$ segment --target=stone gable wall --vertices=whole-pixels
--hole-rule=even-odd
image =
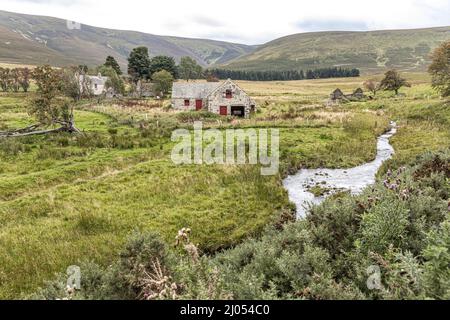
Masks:
[[[231,81],[227,81],[222,85],[206,99],[203,99],[203,110],[207,110],[213,113],[220,114],[220,106],[227,106],[227,114],[231,116],[231,106],[243,106],[244,108],[246,118],[250,117],[251,107],[254,103],[248,95],[241,89],[235,84]],[[172,107],[177,110],[192,111],[196,110],[196,99],[190,99],[190,104],[188,108],[184,104],[185,99],[188,99],[188,97],[184,98],[178,98],[172,99]],[[230,99],[225,96],[227,90],[231,90],[232,94],[232,98]]]
[[[243,91],[235,84],[231,82],[226,82],[224,85],[217,89],[214,93],[209,96],[208,103],[208,111],[219,114],[220,112],[220,106],[227,106],[228,110],[228,115],[231,115],[231,106],[245,106],[245,117],[249,117],[251,109],[252,102],[249,96]],[[233,98],[229,99],[225,97],[226,90],[232,90],[232,97]]]

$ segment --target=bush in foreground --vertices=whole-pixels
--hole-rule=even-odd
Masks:
[[[181,231],[177,238],[178,246],[171,250],[154,234],[137,234],[132,237],[117,261],[106,269],[91,263],[82,264],[81,290],[67,292],[65,285],[67,276],[61,275],[32,297],[49,299],[62,298],[87,299],[346,299],[450,299],[450,217],[448,200],[450,196],[450,151],[435,154],[427,154],[406,168],[386,172],[385,178],[358,196],[346,195],[329,199],[319,206],[313,207],[310,215],[306,219],[284,225],[281,231],[272,227],[267,229],[261,237],[247,240],[233,249],[226,250],[211,257],[199,254],[198,249],[189,240],[188,229]]]

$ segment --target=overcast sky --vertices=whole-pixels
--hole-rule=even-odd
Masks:
[[[214,39],[251,44],[260,44],[282,36],[300,32],[338,30],[367,30],[450,26],[450,0],[338,0],[229,0],[225,1],[209,0],[29,0],[0,0],[0,10],[57,17],[101,27],[140,31],[155,34]]]

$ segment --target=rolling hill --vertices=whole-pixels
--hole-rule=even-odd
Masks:
[[[329,67],[359,68],[365,73],[379,72],[388,68],[397,68],[401,70],[420,71],[425,69],[429,61],[429,53],[442,42],[450,39],[450,27],[409,30],[397,30],[362,32],[321,32],[296,34],[277,39],[261,46],[256,50],[223,66],[228,69],[239,70],[286,70],[311,69]]]
[[[408,30],[395,30],[360,32],[343,31],[304,33],[292,35],[277,39],[260,46],[253,46],[203,39],[194,39],[148,34],[139,32],[115,30],[82,25],[81,29],[68,29],[66,20],[49,17],[20,14],[0,11],[0,63],[39,64],[47,63],[58,66],[73,64],[84,64],[95,66],[103,63],[107,54],[115,57],[124,70],[130,50],[138,46],[147,46],[152,56],[161,54],[173,56],[178,60],[183,56],[190,56],[206,68],[211,66],[235,70],[303,70],[330,67],[358,68],[364,73],[380,72],[388,68],[412,71],[423,71],[429,62],[429,53],[442,42],[450,39],[450,27]]]
[[[147,46],[152,56],[161,54],[173,56],[178,59],[184,56],[189,56],[195,59],[205,67],[214,63],[226,63],[253,50],[257,47],[218,41],[161,36],[131,31],[124,31],[99,28],[86,25],[82,25],[80,29],[68,29],[66,20],[49,17],[29,15],[0,11],[0,62],[5,63],[34,64],[42,64],[47,63],[58,66],[81,63],[93,66],[103,63],[107,55],[115,56],[120,64],[125,70],[129,53],[136,46]]]

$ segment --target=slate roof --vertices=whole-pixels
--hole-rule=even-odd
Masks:
[[[223,84],[223,82],[193,83],[180,83],[174,82],[172,90],[172,98],[175,99],[187,98],[192,99],[205,99],[210,93]]]

